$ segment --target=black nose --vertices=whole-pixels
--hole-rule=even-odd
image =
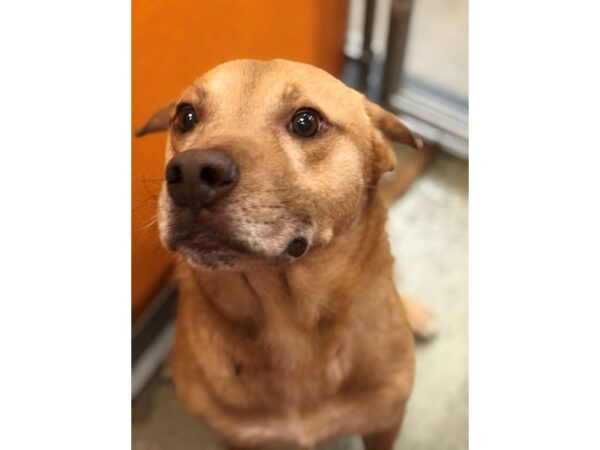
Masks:
[[[239,169],[233,160],[224,153],[214,150],[186,150],[173,157],[167,166],[165,176],[169,195],[178,206],[199,208],[207,206],[231,192],[239,180]]]

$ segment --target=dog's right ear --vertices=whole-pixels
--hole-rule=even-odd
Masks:
[[[423,146],[423,142],[413,134],[411,130],[396,117],[396,116],[375,103],[372,102],[365,97],[366,111],[374,126],[380,130],[387,138],[393,141],[418,149]]]
[[[152,133],[166,131],[175,106],[176,101],[172,101],[155,112],[145,124],[141,127],[136,130],[135,135],[139,137]]]

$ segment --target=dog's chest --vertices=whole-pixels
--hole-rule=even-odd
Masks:
[[[265,343],[259,341],[250,353],[246,348],[223,357],[222,368],[228,373],[227,382],[231,387],[230,401],[232,407],[239,403],[242,397],[247,403],[260,408],[265,406],[276,411],[284,405],[287,410],[300,410],[312,407],[325,398],[335,394],[340,388],[349,371],[350,363],[343,342],[338,340],[323,340],[297,332],[291,328],[284,330],[277,330],[277,339],[267,339]]]
[[[351,345],[348,339],[337,338],[332,336],[324,337],[314,333],[303,332],[289,324],[267,330],[253,342],[241,341],[234,342],[221,340],[216,333],[203,332],[191,334],[178,332],[180,345],[176,345],[173,351],[173,361],[193,361],[198,370],[191,371],[176,382],[193,384],[218,396],[218,402],[232,409],[263,409],[278,411],[284,404],[287,409],[302,409],[309,408],[338,391],[351,370]]]
[[[251,351],[249,358],[246,348],[239,352],[221,353],[205,347],[202,360],[197,359],[198,354],[185,355],[187,346],[176,346],[175,361],[195,360],[200,367],[188,366],[190,370],[174,372],[175,382],[179,391],[188,403],[188,409],[197,412],[199,417],[220,434],[240,442],[282,442],[297,443],[309,438],[304,432],[306,416],[318,411],[325,403],[338,395],[350,370],[350,363],[347,347],[335,340],[326,343],[322,349],[314,349],[314,341],[303,339],[294,333],[280,335],[278,343],[281,347],[265,349],[263,355]],[[303,352],[311,348],[313,353]],[[284,342],[289,339],[290,346]]]

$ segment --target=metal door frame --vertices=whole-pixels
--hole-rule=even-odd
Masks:
[[[427,86],[409,82],[403,73],[407,41],[409,37],[410,19],[413,7],[413,0],[392,0],[391,5],[387,43],[381,86],[376,89],[379,93],[377,100],[385,107],[396,113],[404,121],[419,135],[449,152],[464,159],[468,159],[468,102],[457,102],[447,96],[440,95]],[[366,92],[370,90],[367,81],[370,72],[374,66],[371,48],[373,31],[375,0],[365,0],[363,43],[363,53],[360,59],[360,89]]]

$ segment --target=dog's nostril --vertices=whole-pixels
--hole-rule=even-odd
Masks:
[[[222,183],[225,181],[219,172],[219,171],[212,167],[208,166],[201,169],[200,174],[200,179],[207,184],[211,186],[217,185]]]
[[[183,178],[181,170],[178,166],[175,165],[171,165],[167,167],[165,177],[168,184],[172,184],[179,183],[181,182]]]

